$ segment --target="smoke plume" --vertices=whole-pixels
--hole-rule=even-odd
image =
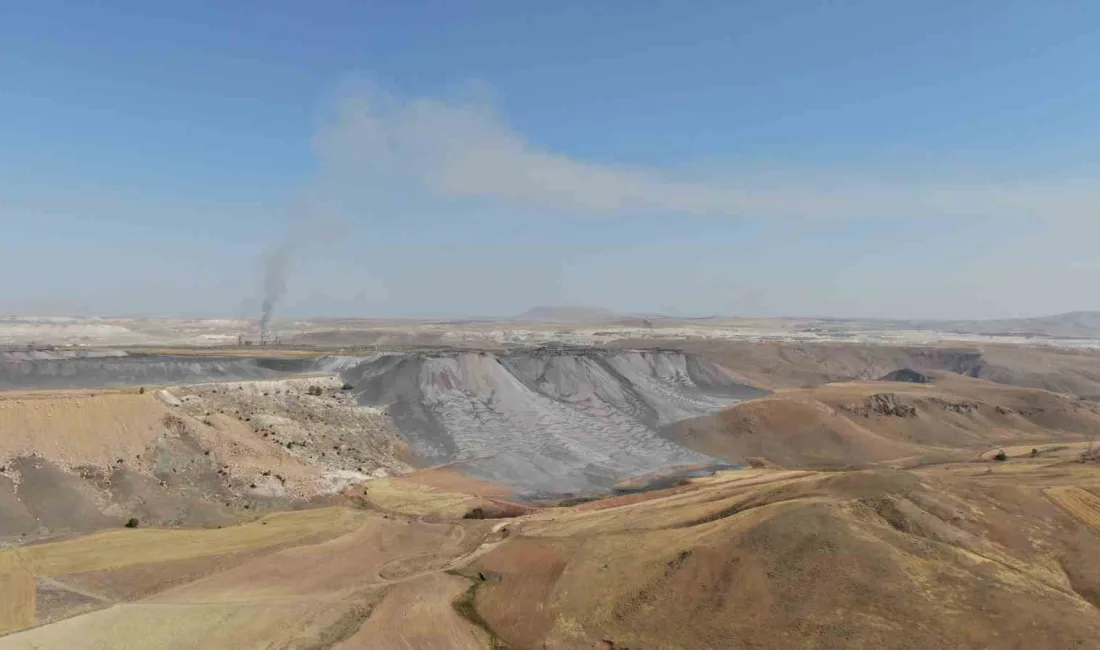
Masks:
[[[263,260],[263,282],[264,294],[260,327],[261,340],[266,340],[275,308],[287,289],[287,279],[293,262],[292,249],[289,242],[284,242],[277,248],[265,254]]]

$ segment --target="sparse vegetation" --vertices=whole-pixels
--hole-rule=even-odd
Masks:
[[[188,432],[187,425],[183,419],[173,414],[166,414],[162,419],[162,423],[165,428],[178,435],[184,434]]]
[[[591,496],[578,496],[565,498],[559,501],[555,504],[559,507],[570,507],[600,500],[606,497],[593,495]]]
[[[490,650],[510,650],[510,648],[499,639],[487,623],[476,610],[476,593],[480,583],[475,581],[466,591],[453,602],[453,607],[461,616],[486,632],[490,638]],[[454,575],[464,575],[459,572]]]
[[[508,519],[520,516],[527,512],[524,508],[506,504],[493,504],[488,507],[480,506],[473,507],[464,514],[462,518],[472,520],[495,519]]]

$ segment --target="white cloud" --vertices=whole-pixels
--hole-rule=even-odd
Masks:
[[[693,176],[667,169],[596,163],[541,149],[516,132],[487,103],[426,98],[402,99],[373,90],[345,97],[315,142],[327,176],[362,186],[411,187],[443,200],[470,199],[497,201],[519,208],[586,215],[623,215],[656,214],[758,218],[814,218],[837,219],[996,217],[1000,216],[1084,219],[1100,217],[1100,193],[1092,181],[971,182],[949,178],[910,184],[891,184],[865,179],[840,178],[823,169],[783,181],[741,174]]]

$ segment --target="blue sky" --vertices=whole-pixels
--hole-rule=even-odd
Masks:
[[[1100,216],[1100,4],[1063,2],[784,3],[714,2],[323,2],[57,3],[7,3],[0,29],[0,271],[6,278],[0,312],[197,315],[252,315],[262,297],[261,259],[266,251],[290,244],[294,259],[280,313],[285,316],[462,316],[511,314],[536,304],[584,304],[646,312],[913,317],[1003,317],[1100,308]]]

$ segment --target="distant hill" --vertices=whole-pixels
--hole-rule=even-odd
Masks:
[[[1005,319],[982,321],[954,321],[939,323],[939,327],[957,332],[979,334],[1015,334],[1073,338],[1088,338],[1100,336],[1100,311],[1080,311],[1050,316],[1016,319]]]
[[[1038,317],[978,320],[868,319],[850,318],[774,319],[775,322],[802,322],[801,326],[812,330],[823,331],[898,330],[919,330],[978,335],[1004,336],[1008,335],[1059,338],[1100,338],[1100,311],[1077,311],[1061,314]]]
[[[542,322],[577,323],[610,322],[615,321],[621,317],[612,310],[601,308],[570,306],[537,306],[513,317],[516,322]]]

